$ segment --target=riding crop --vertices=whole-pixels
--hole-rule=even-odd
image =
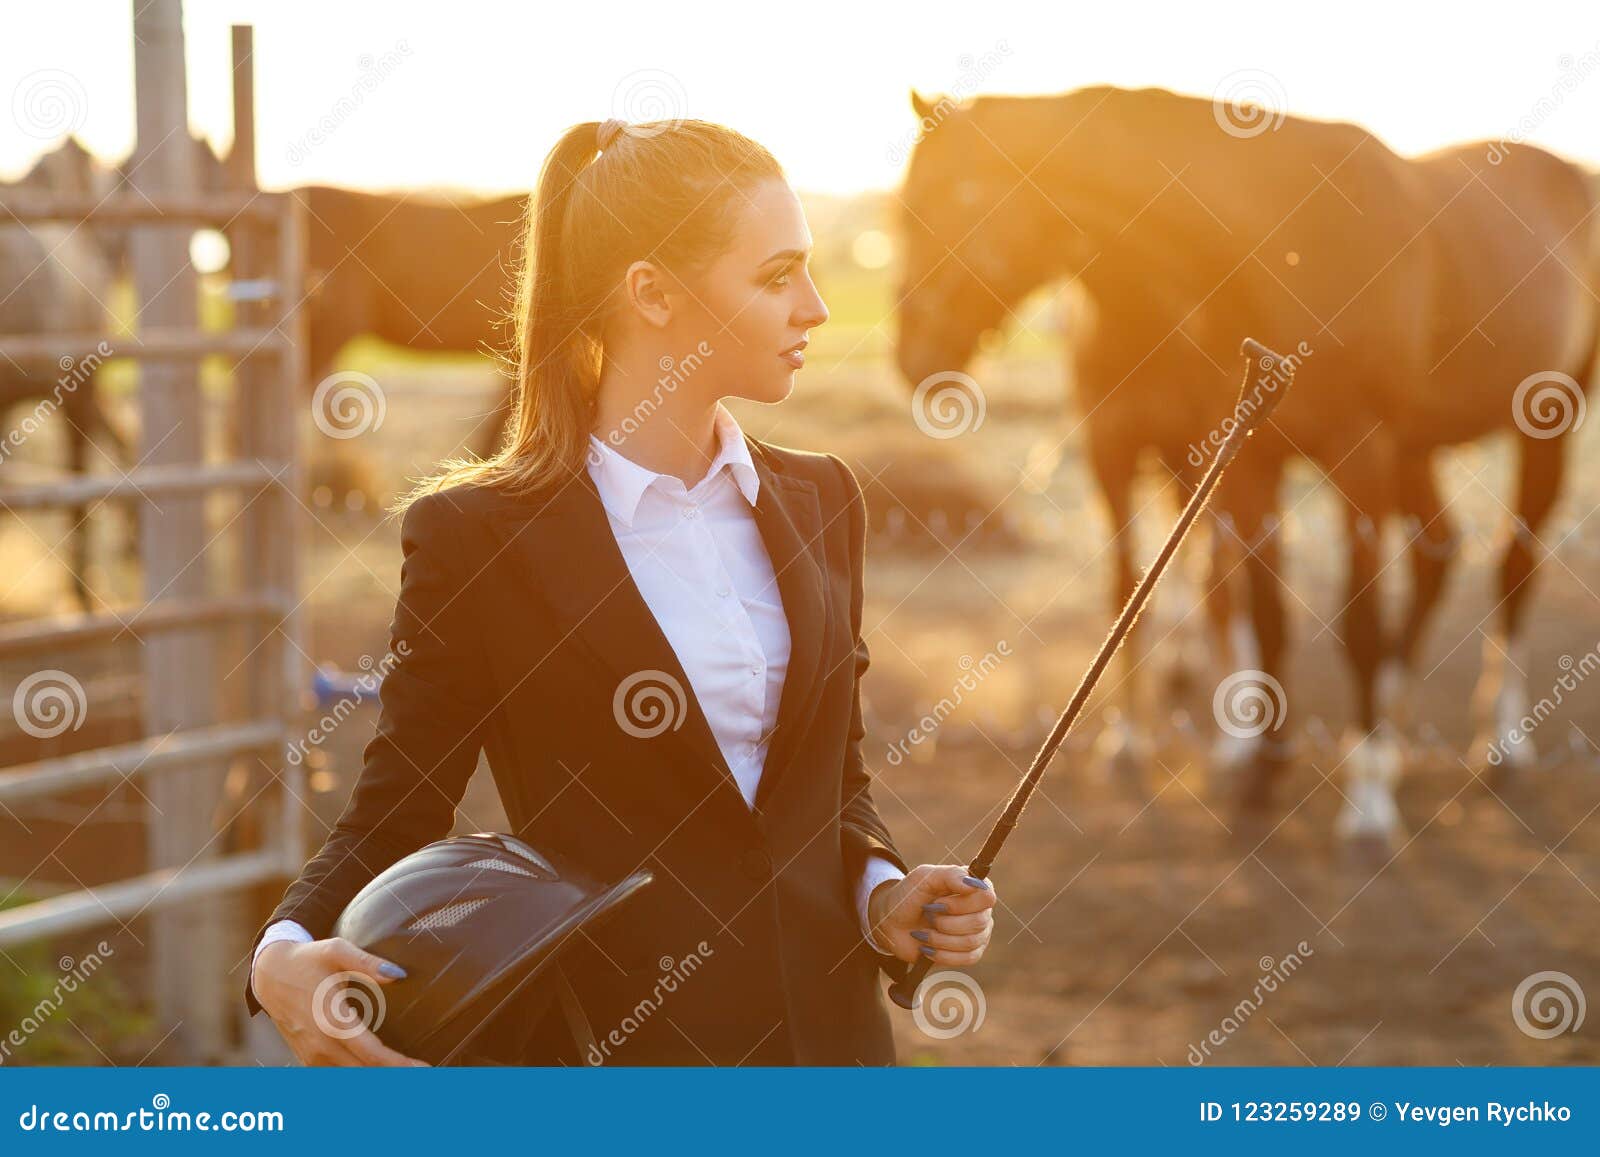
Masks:
[[[1247,358],[1232,428],[1228,430],[1213,460],[1185,506],[1163,546],[1131,594],[1074,693],[968,869],[970,877],[986,879],[1003,844],[1014,829],[1025,806],[1049,762],[1072,729],[1104,671],[1139,616],[1176,551],[1210,497],[1224,471],[1247,439],[1269,416],[1293,382],[1294,364],[1251,338],[1245,338],[1239,352]],[[911,1009],[918,1005],[918,991],[932,963],[926,958],[914,961],[903,978],[891,985],[890,996],[899,1007]],[[1267,390],[1257,387],[1255,400],[1249,399],[1252,371],[1257,366],[1272,375],[1273,383]]]

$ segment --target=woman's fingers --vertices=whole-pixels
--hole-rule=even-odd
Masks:
[[[993,918],[991,910],[985,909],[974,913],[954,915],[932,915],[924,922],[927,926],[944,933],[955,935],[976,934],[992,928]]]
[[[341,970],[360,972],[371,977],[376,983],[385,984],[397,979],[402,979],[407,975],[402,967],[366,951],[341,937],[327,940],[329,961]]]
[[[959,895],[978,890],[984,890],[982,883],[976,884],[970,882],[973,878],[966,875],[968,869],[959,865],[922,865],[916,881],[918,898],[925,902],[943,899],[949,895]]]
[[[992,909],[996,902],[995,892],[988,889],[980,890],[968,889],[963,891],[942,895],[935,902],[924,905],[924,914],[930,919],[947,916],[972,914]]]
[[[923,951],[921,954],[935,964],[959,967],[977,963],[983,954],[983,946],[969,949],[947,949],[929,945],[930,951]]]
[[[987,930],[969,934],[952,934],[935,931],[927,931],[915,937],[921,944],[927,944],[935,949],[962,952],[984,948],[990,939],[990,932]]]

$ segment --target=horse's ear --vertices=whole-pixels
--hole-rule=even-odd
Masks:
[[[930,101],[912,88],[910,94],[911,104],[919,120],[924,120],[932,118],[937,104]]]

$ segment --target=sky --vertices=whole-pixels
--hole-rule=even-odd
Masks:
[[[1338,3],[1003,2],[896,5],[822,0],[784,7],[728,3],[308,0],[189,0],[185,16],[191,124],[221,148],[230,141],[229,25],[255,24],[260,180],[268,189],[320,182],[367,188],[455,188],[491,193],[530,189],[544,154],[567,125],[588,119],[692,116],[724,122],[768,145],[802,191],[843,193],[897,186],[914,124],[907,92],[1050,94],[1094,83],[1162,87],[1206,96],[1243,90],[1288,113],[1361,122],[1402,153],[1512,134],[1600,168],[1600,2],[1433,4],[1355,0]],[[70,128],[98,155],[120,159],[134,145],[132,0],[0,0],[0,178],[14,178]]]

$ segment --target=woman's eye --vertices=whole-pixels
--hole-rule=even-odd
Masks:
[[[769,287],[774,288],[785,288],[790,282],[791,278],[789,273],[785,272],[772,279],[768,283]]]

